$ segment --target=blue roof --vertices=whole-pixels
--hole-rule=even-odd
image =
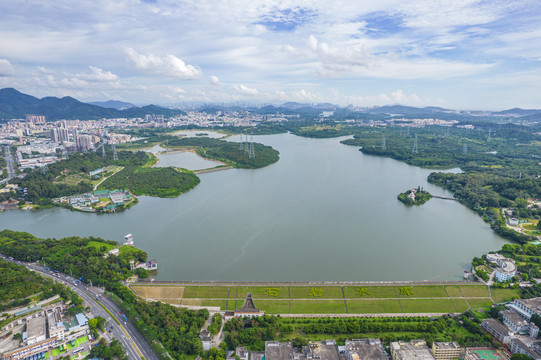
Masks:
[[[15,313],[15,316],[18,316],[30,312],[41,309],[41,306],[39,305],[25,310],[21,310],[21,311]]]
[[[80,326],[86,325],[88,321],[88,318],[84,315],[81,313],[79,313],[75,315],[77,321]]]

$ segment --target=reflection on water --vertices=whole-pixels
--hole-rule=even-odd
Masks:
[[[461,279],[463,267],[475,256],[500,248],[506,242],[494,233],[476,214],[455,201],[432,199],[422,206],[406,207],[396,199],[397,194],[413,187],[422,186],[433,194],[450,195],[446,191],[427,183],[425,178],[432,171],[409,166],[391,159],[363,155],[356,148],[340,144],[338,139],[308,139],[286,134],[266,136],[254,136],[254,140],[274,147],[280,151],[280,162],[259,170],[232,169],[200,175],[201,183],[195,188],[177,198],[167,199],[140,197],[140,202],[127,211],[110,215],[80,213],[58,208],[39,211],[8,211],[0,214],[1,227],[30,232],[40,237],[83,236],[93,235],[122,242],[125,234],[134,233],[135,245],[147,251],[150,259],[156,258],[159,262],[158,279],[215,280],[404,280]]]

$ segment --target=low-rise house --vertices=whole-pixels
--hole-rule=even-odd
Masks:
[[[388,358],[385,352],[379,339],[356,339],[354,340],[346,340],[345,345],[345,353],[347,360],[387,360]]]
[[[526,344],[522,339],[518,338],[513,338],[510,343],[509,347],[512,353],[515,354],[524,354],[530,356],[532,359],[537,360],[541,360],[541,354],[537,353],[534,349]]]
[[[503,325],[498,321],[494,319],[488,318],[490,319],[483,319],[481,322],[481,326],[491,335],[499,341],[507,345],[510,341],[512,333],[508,328]]]
[[[390,349],[392,360],[433,360],[435,359],[432,353],[428,347],[425,340],[413,340],[409,342],[400,341],[396,342],[391,342]]]
[[[462,349],[457,342],[434,342],[432,345],[432,353],[436,360],[445,360],[458,359],[461,355]]]

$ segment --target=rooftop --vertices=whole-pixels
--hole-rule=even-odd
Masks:
[[[486,324],[491,328],[498,333],[503,334],[507,334],[509,333],[509,329],[498,321],[494,319],[488,318],[490,319],[485,319],[481,320],[482,324]]]
[[[355,339],[350,341],[347,339],[345,344],[348,352],[350,352],[354,359],[365,360],[386,360],[387,356],[383,348],[379,339]]]
[[[528,323],[524,318],[514,311],[510,310],[504,310],[506,311],[501,311],[502,316],[506,317],[507,318],[511,321],[519,326],[523,326],[528,324]]]
[[[292,343],[290,342],[266,341],[265,344],[265,360],[293,360],[293,350]]]
[[[27,325],[27,330],[28,338],[30,339],[44,335],[45,335],[45,318],[46,317],[42,316],[41,317],[37,317],[29,320],[28,324]]]
[[[427,346],[425,340],[413,340],[410,342],[405,342],[401,341],[397,342],[393,342],[389,345],[396,355],[396,358],[402,360],[414,359],[419,360],[433,360],[435,359],[431,352]]]
[[[310,350],[312,354],[314,359],[329,360],[339,360],[338,350],[335,344],[329,344],[324,341],[319,342],[310,342]]]

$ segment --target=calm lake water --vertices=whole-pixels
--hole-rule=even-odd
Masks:
[[[432,199],[422,206],[406,207],[396,199],[398,193],[419,185],[437,195],[451,195],[442,189],[425,182],[430,170],[410,166],[391,159],[364,155],[357,148],[340,144],[338,139],[309,139],[287,134],[254,137],[254,141],[270,145],[280,151],[280,162],[259,170],[225,170],[200,175],[201,183],[194,189],[174,199],[140,197],[137,205],[122,213],[106,215],[88,214],[58,208],[39,211],[9,211],[0,214],[0,227],[29,232],[41,237],[87,236],[92,235],[119,241],[128,233],[134,234],[135,244],[159,262],[158,279],[198,280],[259,280],[306,281],[393,280],[445,280],[460,279],[465,266],[473,257],[501,247],[506,242],[494,233],[475,213],[454,201]],[[171,154],[168,163],[177,166],[183,166],[180,154]]]

